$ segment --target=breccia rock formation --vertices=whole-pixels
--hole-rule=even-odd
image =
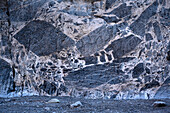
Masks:
[[[164,98],[170,98],[170,30],[170,4],[169,0],[1,0],[0,3],[0,97],[7,97],[31,95],[67,96],[87,98],[126,99],[141,99]]]

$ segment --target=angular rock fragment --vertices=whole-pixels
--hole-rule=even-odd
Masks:
[[[106,10],[110,8],[116,1],[117,0],[106,0],[106,7],[105,5]]]
[[[150,33],[146,33],[145,36],[145,40],[148,41],[153,40],[153,38],[151,34]]]
[[[154,23],[153,24],[154,30],[156,37],[157,35],[157,40],[160,41],[163,39],[159,25],[159,24],[160,23],[156,22]]]
[[[48,5],[50,6],[48,7],[52,7],[56,4],[55,1],[50,1]]]
[[[114,14],[118,17],[121,18],[125,17],[129,15],[131,15],[131,10],[132,6],[127,6],[126,3],[121,4],[118,8],[113,9],[111,12],[107,13],[109,14]]]
[[[35,16],[39,8],[44,5],[44,3],[48,0],[34,1],[34,2],[31,0],[27,0],[27,2],[23,2],[24,8],[21,4],[21,1],[13,0],[9,0],[9,4],[10,16],[10,21],[18,22],[23,21],[28,21],[32,20]],[[23,8],[20,8],[21,7]]]
[[[76,45],[78,49],[81,53],[82,55],[87,56],[88,56],[95,53],[103,48],[110,40],[114,38],[117,31],[116,26],[108,26],[104,25],[100,27],[90,33],[86,36],[85,36],[76,43]]]
[[[8,64],[5,60],[1,59],[0,60],[0,95],[3,94],[9,93],[15,90],[15,85],[14,80],[10,73],[12,72],[12,69],[9,63]]]
[[[150,74],[150,70],[147,66],[145,69],[145,70],[147,74]]]
[[[116,58],[120,58],[124,55],[130,52],[135,49],[135,48],[142,40],[135,36],[132,35],[125,37],[112,42],[112,43],[104,50],[108,52],[112,50],[114,51],[112,52],[115,59]]]
[[[86,63],[86,65],[93,64],[97,64],[97,57],[93,56],[88,56],[84,58],[84,59]]]
[[[14,37],[29,50],[30,50],[35,53],[35,54],[39,56],[43,56],[48,55],[54,52],[61,51],[62,49],[70,47],[74,45],[74,41],[66,35],[52,25],[44,21],[36,20],[34,20],[28,24],[15,35]]]
[[[107,54],[107,57],[110,62],[112,60],[112,56],[109,54]]]
[[[145,27],[147,23],[150,18],[151,17],[155,15],[157,11],[158,3],[156,0],[155,2],[146,9],[140,16],[137,20],[130,25],[130,28],[134,33],[143,37],[145,33]]]
[[[102,62],[106,62],[105,58],[105,54],[102,50],[100,58],[101,63]]]
[[[136,65],[133,70],[132,77],[134,78],[138,78],[144,71],[144,64],[142,63],[140,63]]]
[[[108,23],[116,23],[120,21],[122,19],[117,18],[119,17],[113,16],[103,16],[100,18],[102,18]]]

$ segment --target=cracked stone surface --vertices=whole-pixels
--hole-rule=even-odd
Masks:
[[[34,20],[36,21],[33,21],[28,24],[15,35],[14,34],[14,38],[15,38],[29,50],[30,50],[39,56],[43,56],[48,55],[52,53],[57,51],[61,51],[63,48],[67,48],[72,46],[74,45],[74,41],[66,35],[52,25],[44,21]]]
[[[80,97],[83,99],[142,99],[156,99],[169,98],[170,90],[169,91],[170,63],[170,41],[169,24],[170,17],[169,13],[170,8],[170,4],[168,0],[82,0],[9,0],[1,0],[0,3],[0,86],[0,97],[11,97],[30,96],[34,95],[41,96],[55,96]],[[48,105],[44,110],[52,109]]]

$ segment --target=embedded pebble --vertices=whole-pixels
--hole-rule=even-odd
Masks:
[[[79,101],[76,102],[70,105],[71,108],[75,108],[78,107],[83,106],[81,102]]]
[[[43,108],[48,111],[51,109],[48,107]]]
[[[47,103],[60,103],[60,101],[59,100],[54,98],[54,99],[49,100]]]
[[[155,101],[152,105],[152,106],[157,107],[165,107],[166,105],[166,103],[162,101]]]

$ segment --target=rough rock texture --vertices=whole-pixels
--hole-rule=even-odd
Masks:
[[[13,89],[14,91],[15,86],[12,85],[14,85],[13,81],[14,82],[13,76],[15,76],[11,74],[12,70],[10,66],[10,64],[5,61],[1,59],[0,60],[0,86],[1,94],[12,91]]]
[[[115,41],[112,42],[105,50],[105,51],[110,52],[108,51],[112,51],[114,58],[121,58],[121,57],[135,49],[135,48],[142,40],[137,37],[136,37],[132,35],[126,37],[124,37]]]
[[[81,53],[82,55],[87,56],[92,54],[102,49],[103,49],[103,48],[110,40],[114,38],[117,31],[116,30],[116,26],[105,26],[105,25],[101,27],[96,29],[86,36],[81,38],[77,43],[76,46],[77,44],[77,48]]]
[[[170,18],[170,2],[167,0],[85,0],[10,0],[1,0],[0,3],[0,86],[0,97],[7,97],[33,95],[58,96],[65,96],[89,98],[95,99],[98,98],[123,99],[135,99],[170,98],[169,82],[170,71],[170,34],[169,32],[170,26],[169,22]]]
[[[13,112],[21,113],[25,112],[34,113],[54,112],[75,113],[85,113],[89,112],[106,113],[113,113],[117,112],[124,113],[151,113],[169,113],[170,109],[170,99],[161,99],[161,101],[155,100],[138,100],[140,99],[134,100],[123,100],[103,99],[91,99],[77,98],[68,97],[66,96],[62,97],[58,97],[38,96],[30,96],[28,97],[24,97],[4,98],[0,98],[0,104],[1,112],[4,113],[15,113]],[[154,103],[155,103],[160,106],[156,107],[152,106],[153,104]],[[162,102],[166,104],[166,106],[162,106],[160,105]],[[56,102],[61,101],[58,103]]]
[[[41,56],[49,55],[50,54],[57,51],[61,51],[63,48],[67,48],[72,46],[74,45],[74,41],[66,35],[62,33],[59,29],[57,29],[52,25],[44,21],[43,21],[36,20],[29,23],[23,28],[15,35],[14,34],[14,38],[18,40],[18,42],[22,44],[29,50],[30,50],[36,54],[36,55]]]

